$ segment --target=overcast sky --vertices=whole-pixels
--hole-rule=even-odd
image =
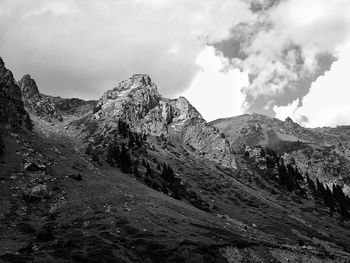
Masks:
[[[104,92],[135,73],[148,73],[158,87],[160,93],[167,97],[186,96],[207,120],[253,112],[284,118],[288,116],[309,127],[350,124],[349,90],[347,77],[350,66],[350,0],[139,0],[31,0],[0,0],[0,55],[17,79],[28,72],[35,79],[41,91],[48,94],[97,100]]]

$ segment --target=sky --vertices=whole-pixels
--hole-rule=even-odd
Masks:
[[[163,96],[172,98],[184,95],[208,121],[220,118],[255,112],[283,119],[289,116],[295,121],[308,127],[350,124],[350,105],[347,100],[349,93],[347,73],[350,65],[350,0],[283,0],[114,0],[0,0],[0,55],[18,80],[25,74],[31,74],[43,93],[65,97],[77,97],[85,99],[98,99],[105,91],[114,87],[121,81],[136,73],[149,74]]]

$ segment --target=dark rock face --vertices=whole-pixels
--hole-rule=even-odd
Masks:
[[[31,77],[28,73],[26,76],[25,74],[19,82],[19,84],[21,88],[22,94],[24,100],[28,100],[31,99],[36,96],[40,96],[40,93],[36,84],[35,80],[31,78]]]
[[[61,113],[64,115],[68,115],[81,116],[87,113],[93,109],[97,103],[97,101],[93,100],[86,101],[76,98],[67,98],[55,97],[51,97],[52,101],[55,103],[56,107],[59,111]]]
[[[31,122],[30,118],[28,114],[25,110],[24,105],[22,99],[21,90],[15,82],[12,72],[6,68],[4,62],[0,57],[0,123],[10,126],[13,130],[17,130],[21,127],[25,127],[31,130]]]
[[[20,81],[19,80],[19,85],[21,89],[25,106],[28,110],[30,112],[48,121],[55,119],[62,121],[63,119],[61,115],[58,111],[52,99],[48,96],[40,94],[38,88],[34,79],[32,79],[30,75],[24,75]]]

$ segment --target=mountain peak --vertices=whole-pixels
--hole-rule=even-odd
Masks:
[[[150,76],[146,74],[134,74],[133,76],[132,74],[131,80],[132,78],[135,82],[139,82],[143,84],[144,85],[151,85],[152,82]]]
[[[63,118],[57,110],[55,105],[49,96],[41,95],[34,79],[29,74],[25,74],[18,83],[21,90],[24,103],[25,107],[31,112],[42,118],[46,119],[47,121],[51,121],[51,119],[56,119],[62,122]]]
[[[135,74],[128,79],[121,82],[113,89],[105,92],[94,109],[94,115],[96,119],[102,116],[114,118],[117,117],[121,117],[127,120],[136,121],[143,117],[151,109],[157,105],[161,97],[157,90],[156,86],[148,75],[142,74]]]
[[[25,99],[29,99],[35,96],[40,96],[40,94],[36,83],[34,79],[29,74],[25,74],[18,83],[20,88],[21,88],[23,98]]]
[[[224,139],[218,131],[204,120],[201,115],[191,104],[186,98],[182,97],[171,99],[162,98],[158,92],[156,86],[148,75],[140,74],[135,74],[127,80],[120,82],[117,87],[106,92],[99,101],[93,112],[94,114],[92,120],[98,120],[109,130],[114,130],[118,125],[119,120],[121,119],[128,124],[132,131],[155,136],[164,136],[168,138],[174,136],[181,139],[186,145],[190,145],[208,159],[218,162],[227,167],[231,167],[236,168],[236,163],[231,151],[229,143]]]
[[[296,123],[288,116],[285,120],[286,123]]]
[[[107,94],[112,94],[116,95],[115,92],[127,91],[131,91],[137,89],[151,89],[156,91],[157,89],[156,85],[153,83],[149,75],[143,74],[135,74],[130,77],[130,78],[119,83],[116,88],[115,88],[111,91],[107,91]]]

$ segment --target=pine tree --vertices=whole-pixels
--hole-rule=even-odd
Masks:
[[[306,174],[307,182],[309,189],[313,192],[311,193],[316,194],[316,186],[313,180],[311,180],[307,172]]]
[[[333,184],[333,194],[334,200],[338,203],[339,209],[339,213],[344,216],[346,217],[350,217],[349,208],[349,203],[348,201],[349,199],[344,193],[341,186]]]
[[[279,182],[281,185],[287,186],[288,182],[287,184],[287,170],[284,164],[283,160],[280,160],[280,162],[278,166],[278,170]]]
[[[329,188],[327,184],[325,187],[324,197],[323,195],[323,197],[325,204],[329,207],[331,211],[334,211],[335,209],[335,205],[333,196],[332,192]]]
[[[117,149],[114,144],[110,144],[107,149],[106,159],[107,163],[114,167],[116,163],[118,161],[119,155],[118,157],[119,153],[118,152],[119,148]]]
[[[317,195],[322,198],[327,194],[325,193],[326,191],[323,184],[320,182],[318,178],[316,180],[317,191]]]
[[[118,129],[119,133],[124,137],[122,138],[126,138],[128,134],[128,126],[123,120],[119,119],[118,122]]]
[[[146,168],[146,172],[144,178],[144,180],[145,184],[151,187],[152,187],[152,181],[153,173],[152,169],[151,169],[149,164],[147,162]]]
[[[0,135],[0,158],[4,153],[4,151],[3,150],[5,146],[2,139],[1,134]]]
[[[137,178],[141,177],[140,176],[140,173],[139,173],[137,165],[134,165],[133,172],[134,172],[134,176]]]
[[[265,157],[266,163],[266,167],[269,168],[274,168],[275,166],[275,164],[272,158],[268,156]]]
[[[130,172],[131,162],[131,158],[129,153],[125,146],[126,145],[123,145],[121,151],[119,161],[120,167],[121,165],[121,170],[126,173]]]
[[[163,166],[162,175],[163,179],[167,181],[168,182],[173,182],[175,180],[174,173],[173,169],[168,165],[164,164]]]

